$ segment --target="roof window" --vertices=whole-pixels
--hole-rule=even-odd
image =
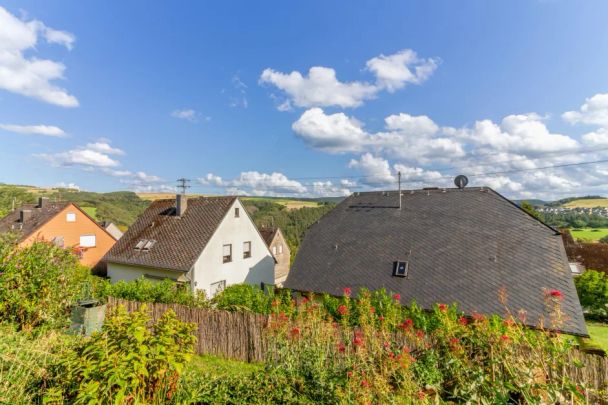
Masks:
[[[406,277],[408,276],[409,264],[407,261],[395,261],[393,267],[393,276],[398,277]]]

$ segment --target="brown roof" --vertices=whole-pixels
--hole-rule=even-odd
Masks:
[[[188,199],[186,213],[181,217],[175,216],[175,199],[155,200],[105,256],[104,260],[109,262],[151,267],[182,271],[189,271],[196,261],[237,197],[229,196],[227,197],[205,197]],[[141,240],[155,240],[155,244],[147,251],[134,249]]]
[[[278,228],[260,228],[259,231],[267,246],[270,246],[277,232]]]
[[[0,233],[13,232],[18,232],[21,234],[20,241],[28,237],[69,205],[69,202],[45,202],[42,208],[37,204],[23,204],[20,208],[13,211],[0,220]],[[20,210],[31,210],[31,217],[27,219],[23,224],[20,220]]]

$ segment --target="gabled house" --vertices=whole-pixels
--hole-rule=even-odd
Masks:
[[[75,204],[68,202],[51,202],[46,198],[39,198],[38,204],[26,204],[11,212],[0,220],[0,233],[14,232],[18,234],[18,242],[20,246],[28,245],[37,240],[43,240],[51,242],[61,247],[74,248],[77,252],[83,265],[90,267],[97,267],[101,259],[115,243],[116,239],[93,219]]]
[[[278,286],[282,286],[287,277],[289,271],[291,256],[289,247],[285,238],[279,227],[275,228],[261,228],[260,232],[270,250],[276,262],[275,267],[275,284]]]
[[[492,189],[483,187],[458,189],[430,189],[403,191],[365,192],[352,194],[309,229],[296,257],[285,284],[290,289],[341,296],[344,288],[377,290],[382,288],[399,295],[403,305],[415,300],[422,308],[429,309],[436,303],[457,303],[460,309],[470,316],[475,313],[504,315],[506,310],[499,297],[505,291],[507,296],[506,306],[515,314],[520,310],[526,310],[525,323],[536,327],[541,319],[548,319],[547,302],[551,291],[558,290],[563,296],[561,307],[566,319],[561,331],[577,335],[588,335],[562,240],[559,232],[534,218]]]
[[[143,277],[151,279],[169,279],[188,284],[193,290],[204,290],[208,296],[213,296],[231,284],[246,283],[257,285],[274,283],[274,271],[275,261],[263,238],[239,199],[233,196],[188,198],[180,194],[174,199],[155,200],[106,255],[107,273],[113,283],[122,279],[128,281]]]

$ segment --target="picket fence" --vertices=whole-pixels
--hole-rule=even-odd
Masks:
[[[197,354],[207,354],[249,362],[259,362],[265,359],[267,346],[264,337],[264,330],[268,324],[268,316],[246,312],[233,312],[209,309],[192,308],[177,304],[146,303],[151,317],[156,322],[167,310],[172,309],[180,320],[194,323],[198,325],[197,338]],[[584,385],[596,392],[608,392],[608,358],[601,355],[576,350],[572,350],[569,354],[569,366],[562,372],[576,382]],[[138,309],[144,303],[108,297],[108,304],[110,308],[122,305],[130,312]],[[604,403],[608,401],[597,398],[595,402]],[[574,366],[582,363],[582,367]]]

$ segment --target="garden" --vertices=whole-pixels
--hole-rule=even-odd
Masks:
[[[523,312],[501,317],[476,314],[466,318],[455,306],[437,302],[432,311],[424,311],[414,303],[401,307],[398,296],[385,291],[362,291],[355,298],[346,285],[343,297],[292,295],[290,291],[265,292],[249,285],[233,285],[211,300],[168,282],[157,283],[144,280],[113,284],[88,274],[71,252],[40,241],[26,248],[16,248],[9,239],[0,242],[0,403],[88,404],[92,403],[149,404],[341,403],[345,404],[390,403],[584,403],[602,398],[605,393],[576,378],[582,366],[574,355],[576,339],[556,333],[562,321],[560,291],[546,291],[545,302],[552,315],[547,321],[547,329],[532,329],[522,326]],[[70,307],[83,297],[105,300],[110,296],[138,302],[178,304],[191,308],[262,314],[267,320],[264,337],[267,347],[262,362],[249,364],[197,354],[196,324],[181,321],[173,310],[153,319],[145,304],[130,312],[120,305],[109,310],[102,329],[88,338],[68,333]],[[506,303],[508,297],[504,294],[497,298]],[[598,286],[595,295],[604,291]]]

